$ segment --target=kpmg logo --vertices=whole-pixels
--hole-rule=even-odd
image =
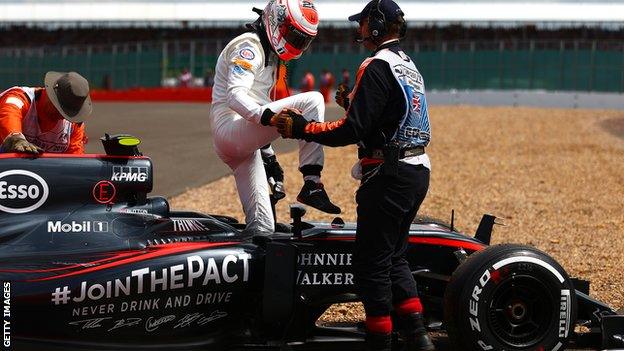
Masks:
[[[148,171],[147,167],[142,167],[120,166],[113,166],[113,172],[111,178],[112,181],[123,182],[146,182],[148,178]]]
[[[49,188],[45,180],[40,176],[32,172],[24,170],[11,170],[0,173],[0,211],[16,214],[27,213],[35,210],[42,206],[46,201],[49,195]]]

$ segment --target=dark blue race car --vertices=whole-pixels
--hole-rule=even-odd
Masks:
[[[4,346],[12,350],[95,349],[113,350],[168,349],[338,350],[361,349],[364,335],[361,325],[326,326],[317,320],[334,303],[358,301],[352,273],[352,249],[356,227],[337,219],[330,223],[308,223],[302,220],[303,208],[291,208],[292,223],[268,238],[254,238],[232,217],[173,210],[164,197],[147,197],[152,188],[153,163],[122,137],[104,137],[107,154],[78,156],[45,154],[35,158],[14,154],[0,155],[0,279],[3,291]],[[450,342],[459,350],[563,350],[569,342],[605,348],[623,348],[623,317],[604,304],[589,297],[589,283],[569,278],[563,268],[546,254],[532,247],[511,244],[489,246],[494,217],[485,215],[474,238],[458,232],[439,221],[422,219],[411,227],[408,256],[424,307],[429,328],[448,332]],[[396,339],[397,351],[402,340]]]

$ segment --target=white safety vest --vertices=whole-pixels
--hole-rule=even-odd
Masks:
[[[401,87],[404,94],[406,109],[406,113],[401,119],[400,126],[392,139],[405,144],[427,146],[431,138],[431,129],[428,112],[428,106],[425,94],[424,80],[412,60],[402,51],[394,52],[390,49],[383,49],[376,54],[374,58],[383,60],[388,63],[395,78]]]

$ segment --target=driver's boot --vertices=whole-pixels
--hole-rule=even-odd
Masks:
[[[392,334],[380,334],[367,331],[365,339],[365,351],[391,351],[392,347]]]
[[[317,183],[311,180],[306,180],[300,192],[297,197],[297,201],[326,213],[335,214],[341,213],[341,209],[330,201],[322,183]]]
[[[435,347],[430,338],[425,327],[421,313],[412,313],[404,315],[398,317],[398,321],[400,326],[399,334],[404,341],[405,345],[405,351],[434,351]]]

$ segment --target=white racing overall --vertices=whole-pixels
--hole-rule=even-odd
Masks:
[[[233,170],[248,229],[266,232],[274,232],[274,224],[266,176],[259,148],[277,139],[279,135],[276,128],[260,124],[261,115],[267,108],[276,113],[287,107],[298,109],[307,120],[324,122],[324,100],[319,92],[309,92],[274,101],[270,95],[277,78],[278,57],[271,53],[267,58],[257,33],[245,33],[232,40],[223,50],[217,61],[212,97],[211,118],[214,145],[217,155]],[[299,146],[299,154],[300,166],[311,165],[323,165],[324,157],[322,145],[300,141]]]

